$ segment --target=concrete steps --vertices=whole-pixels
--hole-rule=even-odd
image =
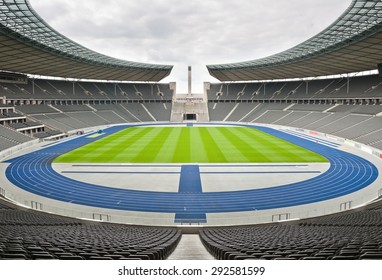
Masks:
[[[179,243],[174,251],[168,258],[168,260],[213,260],[215,259],[206,249],[201,242],[198,234],[183,234]]]

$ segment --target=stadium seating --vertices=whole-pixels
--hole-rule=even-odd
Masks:
[[[218,259],[302,259],[306,260],[333,259],[382,259],[382,204],[379,203],[364,210],[311,219],[298,223],[262,225],[237,227],[204,229],[200,231],[201,240],[210,253]]]
[[[58,130],[64,132],[90,127],[120,123],[137,122],[169,121],[171,117],[172,101],[172,91],[168,84],[132,84],[120,83],[116,84],[95,82],[74,82],[36,79],[26,84],[0,84],[0,93],[15,105],[17,111],[26,116],[44,124],[52,130]],[[37,102],[30,102],[31,98]],[[39,137],[45,135],[40,133]]]
[[[381,78],[376,75],[364,76],[345,78],[321,79],[302,81],[281,82],[275,81],[266,82],[221,84],[211,84],[210,88],[207,92],[209,100],[273,100],[322,100],[348,98],[377,98],[382,96],[382,83]]]
[[[27,142],[33,140],[33,138],[13,130],[4,126],[0,125],[0,151],[22,143]]]
[[[0,198],[0,259],[32,259],[36,260],[51,259],[76,260],[88,259],[92,260],[133,259],[149,259],[153,260],[166,259],[175,248],[181,237],[181,231],[173,228],[163,228],[132,226],[91,222],[68,218],[35,211],[19,209]]]
[[[114,83],[92,82],[77,82],[58,80],[32,79],[26,84],[20,84],[0,83],[0,96],[5,96],[9,99],[26,99],[47,100],[57,100],[57,99],[70,101],[73,100],[107,100],[114,99],[149,100],[172,100],[172,92],[169,87],[169,84],[156,84],[142,83],[138,84],[128,83]]]
[[[209,107],[210,121],[223,121],[228,114],[232,111],[236,104],[234,103],[209,103]]]
[[[381,149],[382,145],[381,132],[381,117],[382,107],[378,98],[382,96],[382,79],[376,75],[368,76],[305,81],[254,83],[212,84],[207,92],[209,99],[209,112],[211,121],[233,121],[272,124],[308,129],[335,135],[360,142]]]
[[[57,137],[62,135],[62,132],[60,131],[48,129],[45,129],[44,132],[40,132],[34,133],[33,137],[44,139],[42,138]]]

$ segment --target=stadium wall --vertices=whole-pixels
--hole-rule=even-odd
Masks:
[[[5,150],[0,152],[0,161],[1,161],[11,156],[13,156],[18,153],[22,152],[22,151],[32,147],[39,143],[41,141],[38,139],[37,139],[24,143],[18,145]]]

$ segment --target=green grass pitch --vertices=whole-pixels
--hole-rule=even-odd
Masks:
[[[55,159],[55,163],[280,163],[303,162],[328,162],[325,158],[315,153],[253,128],[245,127],[225,127],[134,127],[128,128],[62,155]]]

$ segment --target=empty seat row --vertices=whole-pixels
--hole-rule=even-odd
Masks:
[[[173,228],[164,228],[136,226],[91,222],[33,211],[18,209],[0,199],[0,259],[55,259],[78,260],[82,259],[95,260],[134,259],[151,260],[166,259],[175,248],[179,241],[181,236],[180,230]]]
[[[361,211],[342,213],[330,216],[311,219],[297,223],[291,223],[247,226],[241,227],[218,228],[202,229],[199,234],[202,242],[209,252],[218,259],[292,259],[317,260],[321,259],[330,260],[365,259],[382,259],[382,204],[377,203]]]

